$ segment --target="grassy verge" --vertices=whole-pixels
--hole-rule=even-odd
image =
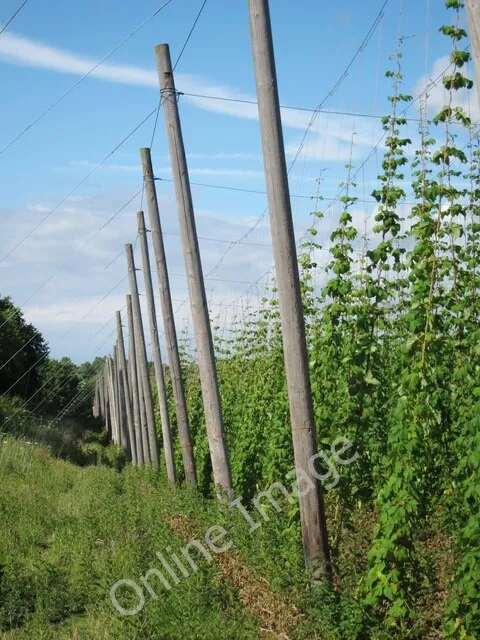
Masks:
[[[325,594],[320,587],[311,591],[306,582],[295,515],[292,511],[269,512],[268,521],[254,515],[261,526],[252,533],[241,513],[204,498],[189,488],[173,489],[153,480],[147,471],[103,465],[79,466],[57,458],[46,447],[7,437],[0,441],[0,638],[12,640],[45,639],[249,640],[255,638],[297,640],[377,639],[391,637],[374,621],[367,619],[355,597],[355,590],[366,566],[366,555],[375,519],[371,513],[359,511],[355,520],[344,531],[339,552],[335,555],[335,595]],[[182,549],[194,539],[205,544],[205,533],[214,525],[222,526],[227,534],[220,544],[232,541],[225,553],[212,554],[211,562],[193,549],[196,572],[184,560],[188,578],[176,567],[177,585],[164,569],[156,553],[163,553],[174,569],[173,553],[182,558]],[[110,600],[110,589],[118,580],[133,579],[145,595],[144,607],[134,616],[121,616]],[[148,580],[157,597],[152,597],[140,581],[150,568],[162,570],[172,588],[166,589],[155,575]],[[120,587],[116,593],[123,608],[135,608],[139,601],[130,588]],[[438,621],[429,623],[430,631],[415,637],[435,638],[441,613]],[[447,554],[436,546],[438,566],[445,568]],[[426,597],[425,609],[432,612],[434,599]]]

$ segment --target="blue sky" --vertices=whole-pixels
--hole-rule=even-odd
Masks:
[[[126,282],[102,299],[126,274],[123,254],[115,262],[125,242],[135,241],[138,197],[101,231],[103,224],[142,187],[138,149],[149,145],[154,122],[152,117],[26,240],[0,264],[1,294],[8,294],[25,309],[25,316],[43,331],[56,358],[66,354],[78,362],[101,355],[110,348],[109,332],[114,328],[114,311],[123,307]],[[175,0],[0,156],[1,194],[0,259],[69,193],[159,102],[153,46],[168,41],[175,61],[201,4],[200,0]],[[0,150],[161,4],[150,0],[139,3],[91,0],[75,3],[52,0],[30,0],[0,37],[0,81],[2,88]],[[324,2],[310,0],[270,0],[281,104],[311,108],[323,101],[358,48],[384,2],[380,0]],[[402,65],[405,92],[415,95],[448,64],[449,42],[437,32],[440,25],[450,19],[440,0],[389,0],[382,21],[335,94],[324,103],[327,110],[381,115],[388,112],[389,81],[383,78],[399,34],[405,37]],[[256,106],[196,98],[180,96],[181,117],[192,182],[264,191],[264,179]],[[177,88],[187,93],[256,99],[246,0],[209,0],[176,71]],[[289,178],[292,198],[295,225],[299,238],[308,226],[312,209],[327,206],[308,198],[318,193],[317,178],[321,177],[320,191],[324,197],[335,197],[351,152],[353,165],[360,166],[382,134],[378,119],[322,113],[316,118]],[[247,287],[268,272],[272,261],[267,217],[244,239],[251,244],[235,245],[206,282],[212,313],[226,327],[247,303],[254,305],[263,294],[262,285]],[[193,194],[205,274],[215,266],[230,244],[244,235],[266,208],[265,195],[193,186]],[[174,301],[185,300],[187,291],[171,182],[157,183],[165,238]],[[282,113],[288,163],[293,159],[312,114],[288,109]],[[168,154],[161,112],[152,152],[156,176],[170,178]],[[357,196],[366,200],[374,187],[382,152],[381,145],[357,177]],[[340,207],[333,202],[319,228],[325,251]],[[374,207],[372,203],[358,203],[354,212],[360,228],[369,231]],[[0,24],[18,8],[18,0],[2,0]],[[444,103],[439,86],[430,90],[429,109],[433,111]],[[189,323],[188,304],[177,303],[179,328]],[[474,95],[468,105],[475,119],[479,117]],[[416,136],[416,123],[410,122],[407,129],[411,138]],[[406,115],[419,116],[414,106]],[[33,292],[54,276],[37,294]]]

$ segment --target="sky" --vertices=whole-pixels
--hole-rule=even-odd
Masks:
[[[30,0],[0,36],[0,194],[0,295],[9,295],[47,339],[53,357],[70,356],[77,364],[112,350],[115,310],[124,310],[128,287],[123,245],[136,239],[136,213],[142,206],[139,148],[151,145],[155,114],[120,144],[158,105],[159,94],[153,46],[167,42],[175,62],[202,4],[200,0],[173,0],[75,87],[70,88],[164,3],[152,0],[142,2]],[[320,267],[328,261],[329,235],[336,225],[341,206],[335,199],[346,176],[345,163],[352,162],[356,186],[355,223],[371,238],[375,206],[370,197],[383,159],[382,126],[378,117],[387,113],[391,81],[384,76],[401,35],[403,91],[417,97],[448,65],[449,42],[437,29],[451,19],[442,0],[390,0],[365,47],[359,49],[385,0],[343,0],[327,3],[310,0],[271,0],[270,5],[280,99],[282,114],[294,222],[298,243],[312,222],[312,210],[327,210],[323,219],[317,221]],[[210,314],[217,325],[225,329],[260,301],[272,276],[272,256],[257,105],[195,97],[190,94],[256,101],[247,0],[208,0],[175,71],[180,109]],[[189,303],[162,109],[151,146],[161,217],[178,331],[190,331]],[[406,134],[415,141],[418,127],[417,103],[408,108]],[[430,89],[428,111],[433,114],[445,101],[439,83]],[[19,6],[20,0],[3,0],[0,7],[0,28]],[[475,120],[480,113],[474,93],[458,98]],[[321,104],[323,110],[313,118],[310,110]],[[35,120],[68,91],[45,116]],[[139,285],[143,292],[142,272],[138,271]],[[358,51],[347,75],[344,70]]]

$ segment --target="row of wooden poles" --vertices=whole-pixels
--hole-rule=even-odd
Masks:
[[[117,336],[112,355],[105,359],[103,369],[97,376],[95,388],[93,411],[94,416],[102,419],[113,441],[124,449],[126,456],[136,466],[151,465],[157,472],[159,468],[159,449],[143,322],[137,277],[132,245],[128,243],[125,247],[130,289],[126,297],[128,337],[128,360],[126,355],[121,312],[116,312]],[[142,149],[141,153],[149,168],[150,179],[146,183],[147,198],[150,204],[151,224],[162,306],[164,324],[168,347],[170,368],[178,428],[182,449],[185,480],[196,487],[197,481],[176,332],[154,180],[149,149]],[[153,361],[168,481],[174,485],[177,481],[177,476],[165,380],[165,373],[161,355],[149,251],[144,215],[142,211],[137,213],[138,226],[138,240],[140,245]]]
[[[308,472],[310,459],[316,452],[316,437],[297,259],[280,114],[268,0],[249,0],[250,22],[266,180],[285,360],[304,549],[307,567],[328,580],[330,575],[329,553],[322,488],[317,477],[310,477],[314,490],[305,490],[301,476]],[[155,51],[179,218],[180,232],[186,270],[213,476],[219,495],[232,497],[232,481],[223,423],[213,344],[197,236],[191,191],[173,73],[168,44],[156,46]],[[94,414],[104,421],[114,442],[122,447],[135,465],[151,465],[157,471],[159,467],[159,454],[144,332],[132,245],[125,245],[130,292],[127,296],[128,352],[126,357],[120,312],[116,312],[117,338],[113,355],[106,358],[103,369],[97,377],[94,400]],[[141,155],[146,199],[155,260],[178,430],[182,453],[185,481],[194,486],[197,482],[195,463],[185,396],[151,156],[149,148],[142,148]],[[168,480],[174,484],[177,478],[160,347],[144,214],[138,212],[138,238],[141,251],[150,334]]]

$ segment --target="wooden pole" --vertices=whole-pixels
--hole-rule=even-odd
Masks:
[[[466,0],[466,6],[467,20],[470,34],[470,38],[473,56],[476,78],[476,84],[479,107],[480,105],[480,4],[478,0]]]
[[[140,153],[144,178],[146,200],[148,208],[159,290],[163,319],[170,369],[178,430],[182,453],[185,481],[193,486],[197,485],[196,469],[185,395],[173,309],[165,251],[162,232],[150,150],[149,148],[141,148]]]
[[[124,373],[120,351],[120,345],[117,339],[116,345],[117,363],[119,382],[120,407],[121,417],[121,432],[122,446],[125,452],[127,459],[131,460],[131,448],[128,428],[127,411],[126,401],[127,403]]]
[[[107,360],[108,366],[109,389],[110,407],[111,422],[112,434],[112,439],[114,443],[118,445],[118,425],[116,399],[114,380],[114,373],[113,360],[110,355]]]
[[[179,115],[173,74],[168,44],[157,45],[155,50],[161,91],[163,98],[163,111],[165,119],[179,217],[181,238],[186,269],[194,330],[195,335],[208,439],[215,485],[229,497],[232,493],[232,485],[228,453],[222,418],[221,401],[219,392],[212,336],[200,257],[188,171]]]
[[[146,228],[143,211],[139,211],[137,214],[139,245],[140,244],[145,287],[145,293],[147,301],[148,317],[154,366],[155,377],[159,404],[162,429],[163,443],[166,465],[168,481],[172,484],[176,484],[176,472],[172,438],[170,421],[168,411],[168,404],[159,339],[150,262]]]
[[[100,383],[101,378],[100,373],[99,371],[96,376],[95,383],[95,396],[96,410],[96,414],[94,417],[100,420],[101,420],[102,411],[101,406],[101,395],[100,391],[101,387],[101,381]]]
[[[268,0],[249,0],[250,23],[265,171],[281,322],[295,461],[295,468],[308,473],[310,460],[316,454],[316,435],[305,332],[294,231],[289,192],[272,38]],[[315,488],[299,498],[304,550],[307,567],[317,576],[329,579],[331,574],[329,549],[322,488],[317,479],[312,477]]]
[[[118,352],[124,392],[124,398],[126,414],[126,420],[128,431],[129,454],[134,465],[137,465],[136,447],[134,431],[134,425],[133,412],[131,400],[129,377],[128,376],[123,334],[121,316],[120,310],[116,312],[117,330],[117,338]]]
[[[138,383],[136,359],[136,353],[133,320],[133,316],[131,296],[129,293],[126,297],[128,333],[129,353],[129,365],[133,413],[134,434],[136,457],[136,464],[140,467],[144,467],[144,459],[142,441],[142,428],[140,412],[139,390]]]
[[[108,357],[105,361],[105,371],[104,375],[105,379],[105,387],[106,407],[106,411],[108,419],[107,430],[109,434],[111,440],[113,441],[113,419],[110,398],[109,378]]]
[[[104,406],[104,391],[103,374],[101,370],[98,375],[99,393],[99,415],[100,419],[104,422],[105,415]]]
[[[104,362],[103,373],[104,388],[105,408],[105,427],[108,434],[112,440],[112,429],[109,398],[108,373],[107,358]]]
[[[95,379],[94,397],[93,408],[92,412],[94,418],[98,418],[99,416],[99,380],[98,375]]]
[[[146,415],[149,447],[151,463],[155,472],[159,471],[159,460],[158,445],[155,422],[148,368],[148,364],[142,318],[133,252],[131,244],[126,244],[125,249],[127,261],[133,314],[135,341],[138,365],[142,387]]]
[[[144,461],[145,465],[151,465],[151,456],[148,439],[148,426],[144,392],[143,389],[143,383],[138,360],[138,353],[137,356],[137,376],[139,383],[139,404],[141,423],[141,434],[143,453]]]
[[[121,447],[121,434],[120,419],[121,421],[119,406],[118,381],[117,375],[116,354],[116,345],[114,345],[111,358],[111,369],[113,392],[113,399],[115,414],[116,440],[116,444]]]
[[[121,376],[118,348],[118,342],[116,342],[114,346],[114,353],[113,357],[114,367],[114,379],[116,398],[116,402],[118,421],[118,442],[120,447],[127,453],[128,443],[126,439],[126,416],[123,395],[123,386]]]

